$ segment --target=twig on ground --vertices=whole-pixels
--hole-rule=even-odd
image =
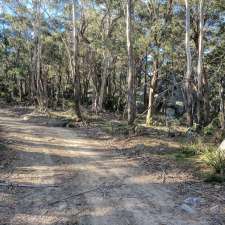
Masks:
[[[82,192],[76,194],[70,195],[64,198],[57,200],[53,202],[48,203],[49,206],[51,206],[59,203],[63,201],[65,201],[71,198],[77,197],[81,195],[86,194],[97,190],[101,187],[99,186],[97,187],[92,189]]]
[[[60,186],[56,185],[37,185],[25,184],[21,184],[5,183],[0,183],[0,186],[13,187],[28,188],[50,188],[52,187],[57,188]]]
[[[105,187],[110,188],[108,187],[114,188],[115,186],[116,185],[111,185],[113,184],[104,187],[102,186],[106,183],[105,182],[100,185],[94,188],[75,194],[72,194],[64,198],[48,203],[48,206],[52,206],[59,203],[63,201],[65,201],[69,199],[77,197],[85,194],[99,190],[102,191],[102,188],[107,188]],[[123,185],[125,184],[120,184]]]

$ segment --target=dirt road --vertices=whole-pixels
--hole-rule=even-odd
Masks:
[[[9,149],[15,149],[16,159],[7,171],[0,169],[0,181],[6,185],[0,186],[0,224],[15,225],[81,225],[183,225],[197,225],[210,224],[207,217],[199,212],[189,213],[180,210],[180,203],[173,189],[173,184],[164,184],[160,182],[151,181],[151,176],[140,168],[135,161],[127,159],[109,150],[108,141],[101,136],[93,138],[89,135],[97,130],[58,128],[29,123],[20,117],[16,117],[10,111],[1,109],[0,114],[1,133],[9,146]]]

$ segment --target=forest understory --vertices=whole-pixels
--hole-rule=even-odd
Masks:
[[[106,120],[109,124],[116,124],[119,130],[125,130],[123,122],[108,114],[101,115],[105,120],[92,119],[92,126],[78,122],[73,124],[74,128],[66,127],[64,119],[55,116],[63,113],[51,112],[54,116],[44,113],[39,113],[32,108],[16,107],[1,107],[0,114],[1,128],[0,195],[1,200],[0,207],[0,225],[62,224],[73,225],[103,224],[118,225],[132,224],[155,225],[164,224],[179,225],[200,224],[221,225],[225,223],[225,188],[222,183],[214,182],[206,182],[203,174],[207,174],[209,169],[203,161],[190,150],[185,149],[184,144],[193,143],[184,127],[173,127],[173,135],[163,126],[153,126],[141,134],[126,134],[117,131],[113,133],[107,126]]]

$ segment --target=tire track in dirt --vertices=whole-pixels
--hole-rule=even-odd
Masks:
[[[26,184],[33,185],[35,188],[22,188],[16,187],[0,189],[2,195],[8,196],[4,201],[5,207],[14,206],[7,215],[0,210],[0,215],[5,218],[5,224],[9,225],[49,225],[75,225],[160,225],[164,224],[179,225],[205,225],[209,224],[205,215],[187,215],[180,212],[177,208],[176,193],[167,185],[152,182],[148,175],[141,169],[137,163],[124,157],[114,153],[108,149],[107,142],[103,137],[94,137],[87,134],[87,130],[83,129],[70,129],[41,126],[27,122],[15,117],[5,110],[0,110],[0,122],[5,131],[4,138],[14,141],[11,147],[15,149],[18,157],[15,161],[15,168],[6,181],[15,184]],[[89,130],[88,134],[97,132]],[[50,187],[50,185],[55,185],[58,187]],[[43,188],[38,188],[41,184]]]

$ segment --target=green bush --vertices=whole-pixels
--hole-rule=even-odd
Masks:
[[[182,145],[182,147],[181,152],[187,156],[188,157],[189,157],[201,154],[205,151],[206,147],[206,146],[203,141],[199,136],[198,138],[196,138],[193,142],[186,144]]]
[[[219,129],[220,125],[220,122],[218,117],[214,118],[208,126],[204,127],[203,131],[204,135],[213,135],[215,131]]]
[[[205,160],[208,165],[213,168],[216,174],[219,174],[223,176],[225,175],[225,155],[223,151],[216,149],[208,149],[205,153]]]
[[[214,183],[221,183],[225,182],[225,177],[214,173],[212,174],[208,174],[206,178],[204,180],[205,182]]]
[[[214,133],[215,129],[214,127],[213,129],[213,126],[211,124],[209,125],[203,128],[205,129],[203,131],[204,135],[212,135]]]

